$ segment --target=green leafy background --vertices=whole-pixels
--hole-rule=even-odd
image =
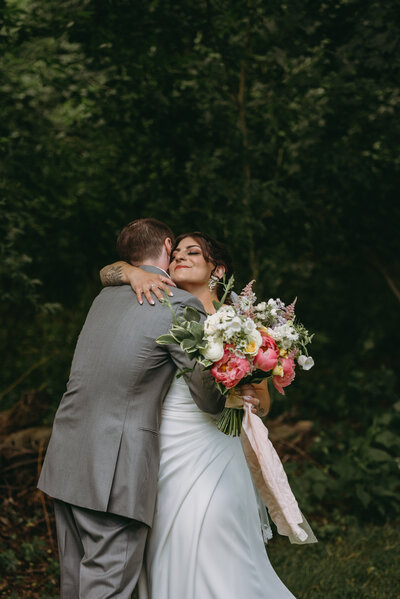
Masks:
[[[273,396],[272,418],[285,413],[289,419],[312,419],[314,435],[305,459],[286,464],[305,511],[320,522],[327,513],[334,518],[354,517],[360,522],[395,518],[399,508],[398,380],[400,311],[399,212],[400,9],[395,1],[340,0],[336,2],[204,0],[130,2],[126,0],[1,0],[0,51],[0,218],[1,341],[0,409],[11,407],[26,389],[46,389],[51,399],[50,422],[63,391],[76,338],[91,302],[100,289],[98,270],[116,258],[115,239],[122,226],[136,217],[154,216],[168,223],[177,234],[193,229],[206,231],[226,243],[233,254],[238,289],[254,277],[257,298],[280,297],[287,303],[298,295],[297,315],[315,334],[311,350],[317,366],[299,377],[284,399]]]

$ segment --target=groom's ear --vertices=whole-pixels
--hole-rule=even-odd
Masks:
[[[168,255],[169,256],[171,255],[172,247],[172,240],[168,237],[167,237],[164,242],[164,245]]]

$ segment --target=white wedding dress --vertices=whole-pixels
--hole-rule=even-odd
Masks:
[[[293,595],[284,585],[271,566],[265,548],[261,527],[258,500],[243,452],[240,439],[226,436],[217,429],[214,416],[201,411],[196,405],[184,380],[175,378],[163,404],[160,434],[161,456],[156,511],[146,550],[145,561],[139,582],[139,599],[294,599]]]

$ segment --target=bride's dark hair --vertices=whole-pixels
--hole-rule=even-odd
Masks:
[[[180,234],[176,239],[173,247],[172,252],[176,249],[180,242],[184,239],[190,237],[196,240],[201,248],[205,260],[213,264],[215,268],[218,266],[223,266],[225,270],[226,283],[228,281],[233,272],[230,255],[224,245],[208,234],[197,231]],[[219,300],[222,297],[224,290],[222,286],[218,284],[217,289],[217,293]]]

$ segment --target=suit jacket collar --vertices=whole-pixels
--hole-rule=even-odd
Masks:
[[[170,278],[170,275],[165,271],[161,268],[153,265],[149,265],[143,264],[145,265],[140,265],[140,268],[148,272],[165,275]]]

